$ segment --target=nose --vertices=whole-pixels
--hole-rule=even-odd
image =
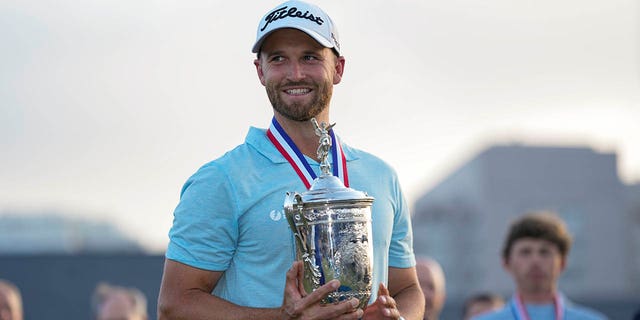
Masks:
[[[287,75],[290,81],[299,81],[305,78],[306,77],[304,69],[304,67],[300,62],[296,61],[291,61]]]
[[[544,259],[545,258],[543,254],[537,252],[533,254],[531,258],[532,263],[536,264],[537,265],[541,263]]]

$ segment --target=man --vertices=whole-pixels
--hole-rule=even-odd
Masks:
[[[370,305],[363,310],[356,307],[358,302],[356,298],[329,305],[320,304],[321,299],[340,286],[337,280],[331,281],[309,294],[299,284],[303,275],[302,263],[294,260],[296,251],[293,235],[283,214],[283,201],[287,191],[302,191],[320,171],[317,152],[319,144],[311,119],[315,118],[318,123],[330,123],[329,110],[333,87],[341,82],[346,59],[341,56],[338,35],[332,20],[317,6],[298,1],[288,1],[269,11],[259,23],[256,41],[252,51],[258,55],[254,63],[260,83],[265,87],[274,112],[269,130],[251,128],[244,143],[218,159],[203,166],[185,183],[174,216],[159,299],[159,314],[161,319],[281,319],[422,319],[423,299],[415,273],[410,218],[407,206],[394,171],[380,159],[344,144],[334,135],[331,160],[333,168],[341,168],[336,175],[352,188],[365,191],[376,199],[372,208],[372,219],[374,258],[373,277],[374,286]]]
[[[433,320],[439,319],[440,314],[444,306],[446,298],[446,291],[445,276],[441,266],[436,260],[426,257],[418,257],[416,263],[416,270],[420,285],[424,296],[425,304],[425,310],[424,319]]]
[[[473,295],[466,299],[463,305],[463,320],[468,320],[475,316],[487,313],[498,310],[504,307],[505,303],[504,298],[500,295],[495,293],[487,292],[482,292]]]
[[[92,299],[92,307],[95,319],[100,320],[148,320],[146,297],[136,288],[127,288],[118,286],[114,286],[104,283],[100,283],[94,291]]]
[[[511,274],[516,286],[516,291],[507,305],[501,310],[474,318],[485,320],[519,319],[544,320],[548,319],[581,320],[588,320],[607,319],[602,315],[596,312],[570,302],[558,290],[558,279],[565,268],[572,240],[563,221],[551,212],[528,213],[516,220],[509,229],[502,251],[503,267]]]
[[[10,282],[5,280],[0,279],[0,320],[23,320],[23,315],[22,300],[20,292],[17,286]]]

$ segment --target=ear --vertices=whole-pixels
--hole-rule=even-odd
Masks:
[[[334,75],[333,84],[339,84],[341,81],[344,70],[345,64],[345,58],[342,56],[340,56],[336,58],[335,71]]]
[[[567,258],[566,256],[562,256],[561,258],[560,267],[560,272],[564,272],[565,269],[567,265]]]
[[[265,82],[264,75],[260,58],[258,58],[254,60],[254,66],[255,64],[257,74],[262,85],[265,86]]]
[[[510,267],[508,259],[508,257],[506,258],[502,258],[502,266],[504,270],[510,273]]]

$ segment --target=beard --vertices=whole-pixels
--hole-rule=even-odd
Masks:
[[[328,105],[332,95],[332,91],[333,87],[327,82],[318,83],[298,82],[289,82],[282,85],[275,83],[266,84],[266,91],[273,108],[284,117],[296,121],[308,121],[322,112]],[[307,86],[312,88],[311,94],[313,94],[312,100],[308,103],[286,103],[282,98],[282,86]]]

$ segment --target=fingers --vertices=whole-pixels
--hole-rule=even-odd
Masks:
[[[286,274],[285,291],[285,295],[297,300],[302,298],[302,294],[299,290],[299,283],[302,283],[302,277],[298,276],[303,272],[302,267],[302,262],[298,261],[295,261],[292,266],[287,272]]]
[[[384,295],[389,296],[390,296],[390,293],[386,287],[383,283],[380,283],[379,286],[378,292],[378,296]]]
[[[363,310],[358,308],[359,302],[357,298],[354,298],[334,304],[320,305],[313,314],[318,315],[318,318],[323,319],[360,319],[363,315]]]
[[[309,303],[315,303],[319,302],[330,293],[335,291],[339,288],[340,284],[340,282],[339,281],[334,279],[330,281],[322,286],[318,288],[304,298],[309,300]]]
[[[395,318],[394,319],[400,316],[395,299],[391,297],[389,291],[383,283],[380,283],[378,291],[378,302],[384,307],[380,310],[385,317]]]
[[[294,266],[296,266],[297,270],[297,276],[298,290],[302,296],[303,297],[307,295],[307,293],[304,287],[304,281],[303,283],[304,275],[304,262],[302,261],[298,261],[294,262]]]
[[[329,314],[328,317],[332,319],[361,319],[365,313],[362,309],[358,309],[359,302],[357,298],[353,298],[342,302],[336,305],[330,305],[338,308],[333,314]],[[327,306],[323,306],[322,308],[326,309]]]
[[[303,284],[304,266],[302,261],[296,261],[287,272],[286,276],[285,291],[285,295],[283,305],[283,310],[288,318],[297,318],[307,314],[313,315],[318,319],[357,319],[361,318],[364,310],[358,309],[359,301],[355,298],[337,303],[331,304],[321,304],[322,299],[339,288],[340,284],[339,280],[332,280],[308,294],[305,292]]]

